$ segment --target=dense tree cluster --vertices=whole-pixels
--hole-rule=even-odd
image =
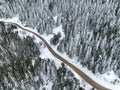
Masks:
[[[80,87],[80,83],[78,79],[76,79],[73,73],[67,69],[67,67],[62,63],[60,68],[57,69],[54,61],[48,59],[46,60],[39,57],[40,54],[38,46],[36,44],[33,39],[29,36],[22,38],[18,35],[18,32],[16,32],[13,30],[18,28],[12,25],[7,25],[3,23],[0,23],[0,90],[46,90],[50,90],[50,88],[48,89],[48,85],[52,87],[51,90],[64,90],[62,89],[64,88],[67,90],[78,90]],[[50,81],[52,84],[49,85]]]
[[[107,71],[114,70],[114,71],[120,78],[120,44],[120,37],[120,26],[119,28],[120,22],[120,1],[118,0],[15,0],[11,2],[7,0],[7,3],[1,4],[0,7],[0,18],[10,18],[15,16],[19,16],[20,21],[25,24],[32,28],[36,28],[40,34],[46,33],[47,35],[52,34],[53,27],[54,28],[62,24],[63,31],[65,34],[65,38],[64,38],[58,42],[58,37],[54,36],[51,41],[53,41],[51,43],[55,45],[58,45],[58,50],[62,52],[66,52],[70,58],[77,57],[77,61],[83,65],[84,66],[85,66],[94,73],[104,73]],[[58,16],[57,21],[57,22],[54,21],[53,16]]]

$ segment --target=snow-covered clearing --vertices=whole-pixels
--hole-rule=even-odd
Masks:
[[[61,34],[61,38],[59,39],[63,39],[65,36],[65,35],[62,29],[62,25],[59,26],[53,29],[53,34],[56,34],[56,36],[59,32]]]

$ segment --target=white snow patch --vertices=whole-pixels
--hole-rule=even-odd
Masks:
[[[53,18],[56,24],[58,17],[59,16],[54,16]]]
[[[62,25],[59,26],[53,29],[53,33],[56,34],[57,34],[62,31]]]
[[[56,34],[57,35],[60,31],[61,37],[60,39],[63,39],[65,36],[64,31],[63,33],[62,25],[59,26],[53,29],[53,34]]]
[[[119,79],[117,75],[114,75],[116,74],[112,71],[110,71],[102,75],[104,78],[110,81],[114,81],[115,79]]]
[[[44,86],[41,88],[44,88],[45,86],[46,90],[52,90],[53,83],[51,83],[53,82],[49,80],[49,77],[45,76],[47,75],[42,74],[41,75],[44,80]],[[40,88],[39,90],[41,90]]]
[[[50,80],[47,86],[46,84],[46,89],[48,90],[52,90],[52,88],[53,84]]]
[[[17,14],[15,17],[8,19],[4,18],[0,19],[0,21],[8,22],[12,22],[10,21],[21,24],[21,21],[20,23],[19,18]]]
[[[18,31],[18,35],[23,39],[24,37],[28,36],[26,32],[18,28],[19,29],[15,29],[13,30],[14,32]]]
[[[109,83],[111,83],[117,86],[118,87],[120,87],[120,78],[113,72],[115,71],[109,71],[99,76],[100,77],[104,80]]]
[[[0,0],[0,3],[5,3],[5,0]]]
[[[39,80],[39,76],[35,76],[34,79],[35,83],[36,82]]]
[[[32,66],[36,65],[35,64],[35,60],[32,60]]]

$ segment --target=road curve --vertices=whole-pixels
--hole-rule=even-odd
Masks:
[[[67,65],[71,68],[81,77],[87,82],[91,85],[98,90],[111,90],[101,85],[92,79],[87,75],[75,66],[69,62],[67,62],[69,61],[65,59],[61,56],[57,54],[47,42],[45,39],[38,34],[30,30],[25,28],[18,24],[13,22],[8,22],[0,21],[1,22],[2,22],[14,25],[24,30],[25,31],[29,32],[33,34],[43,41],[46,45],[48,49],[52,54],[53,55]]]

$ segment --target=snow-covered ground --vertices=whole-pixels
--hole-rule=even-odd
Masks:
[[[56,36],[59,32],[61,35],[61,36],[60,40],[64,38],[65,36],[65,35],[62,29],[62,25],[59,26],[53,29],[53,34],[56,34]]]
[[[102,75],[98,74],[94,75],[96,74],[94,74],[85,67],[81,67],[83,66],[81,65],[77,62],[76,57],[75,57],[72,59],[68,57],[66,53],[61,53],[58,51],[56,46],[51,46],[55,52],[58,52],[56,53],[63,57],[77,67],[82,71],[85,73],[92,79],[101,85],[108,88],[112,90],[119,90],[120,88],[120,79],[115,75],[113,71],[109,71]],[[50,59],[55,61],[57,68],[61,65],[61,61],[56,58],[50,53],[46,47],[41,41],[41,40],[32,34],[24,31],[21,31],[21,29],[17,29],[19,32],[19,34],[21,37],[29,35],[29,36],[33,37],[36,43],[38,43],[39,46],[40,44],[40,51],[42,52],[40,56],[42,58],[50,58]],[[72,70],[72,71],[80,81],[81,83],[80,85],[86,88],[84,89],[86,90],[90,90],[91,86],[88,84],[83,80],[69,67],[68,68]],[[14,19],[10,19],[4,20],[6,19],[1,19],[0,21],[11,22],[19,23],[20,25],[24,27],[19,21],[18,18],[12,18]],[[54,32],[52,33],[57,34],[59,31],[63,37],[64,35],[64,33],[62,31],[62,25],[58,27],[57,27],[52,31]],[[45,35],[41,35],[43,38],[44,36],[44,38],[50,45],[50,39],[54,36],[52,35],[48,35],[48,36],[44,34]],[[34,30],[28,27],[25,27],[25,28],[33,31],[37,33],[38,34],[40,34],[36,31],[38,30]],[[55,19],[56,21],[56,18]]]
[[[120,87],[120,79],[113,71],[109,71],[107,72],[100,76],[100,75],[97,76],[105,80],[106,82],[111,83],[118,86],[119,89]]]

